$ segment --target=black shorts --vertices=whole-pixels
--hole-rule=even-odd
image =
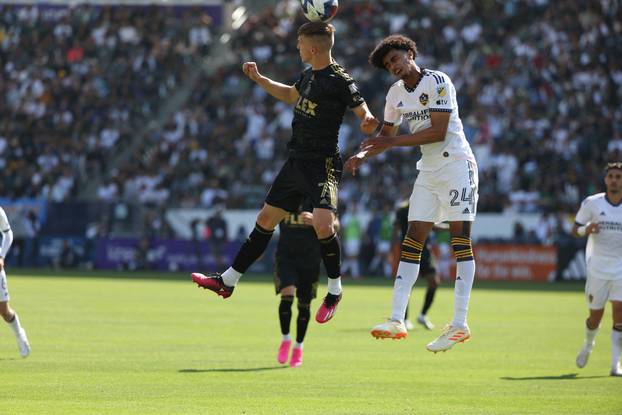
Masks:
[[[314,208],[324,208],[337,212],[337,195],[339,182],[341,181],[343,165],[339,154],[328,158],[305,159],[289,158],[285,163],[276,177],[265,200],[267,204],[295,213],[305,197],[310,197]]]
[[[436,264],[434,259],[431,253],[427,243],[423,247],[420,265],[420,275],[425,276],[429,275],[434,276],[436,273]]]
[[[275,262],[275,276],[274,281],[276,294],[279,294],[282,289],[289,286],[296,286],[296,297],[299,299],[306,299],[310,300],[316,298],[320,271],[320,260],[307,259],[302,257],[292,258],[285,258],[277,256]]]

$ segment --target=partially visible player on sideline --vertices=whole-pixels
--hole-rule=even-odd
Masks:
[[[407,336],[404,317],[411,290],[419,274],[422,251],[428,235],[435,223],[449,221],[452,248],[457,261],[453,321],[447,325],[440,336],[425,347],[432,352],[445,351],[470,338],[470,331],[467,322],[467,312],[475,271],[475,264],[471,243],[471,225],[475,219],[478,194],[478,173],[475,158],[464,134],[462,123],[459,117],[455,86],[447,75],[439,71],[420,68],[416,63],[417,47],[414,41],[402,35],[393,35],[382,40],[370,54],[369,62],[377,68],[386,70],[399,79],[389,90],[386,98],[383,127],[378,136],[366,139],[361,145],[361,151],[346,161],[346,168],[354,173],[363,161],[392,147],[405,146],[421,146],[422,158],[416,165],[420,172],[416,179],[410,199],[408,232],[403,242],[400,261],[394,287],[391,319],[373,328],[371,334],[378,338],[401,338]],[[399,125],[404,119],[408,122],[411,134],[396,136]]]
[[[317,322],[324,323],[331,319],[342,296],[340,263],[341,251],[339,240],[334,228],[337,206],[337,191],[342,173],[342,163],[338,146],[338,133],[346,110],[350,107],[361,121],[360,127],[363,134],[371,134],[379,127],[379,121],[373,117],[360,93],[354,80],[332,57],[332,48],[334,44],[334,26],[320,22],[308,22],[299,28],[297,45],[302,61],[310,65],[293,85],[281,84],[259,73],[256,62],[243,63],[243,72],[272,96],[295,107],[292,125],[292,137],[288,145],[289,157],[274,180],[261,210],[258,215],[255,227],[240,249],[232,265],[224,273],[207,275],[192,273],[192,280],[200,286],[213,291],[224,298],[228,298],[242,275],[265,250],[276,226],[291,212],[296,212],[301,202],[307,197],[311,198],[313,205],[313,225],[321,245],[321,254],[328,276],[328,292],[315,317]]]
[[[622,351],[622,162],[607,163],[605,179],[606,192],[592,195],[584,200],[576,216],[572,232],[577,237],[588,237],[586,249],[587,277],[585,289],[589,312],[585,325],[585,342],[576,359],[576,365],[580,368],[584,367],[595,344],[595,340],[607,301],[611,301],[613,322],[611,337],[612,346],[611,353],[611,376],[622,376],[622,366],[620,362]]]
[[[430,250],[427,239],[423,247],[420,265],[420,275],[427,280],[427,287],[422,308],[415,321],[428,330],[432,330],[434,325],[427,316],[427,314],[433,302],[437,288],[440,283],[440,279],[436,269],[436,265]],[[394,246],[392,249],[396,254],[394,257],[395,261],[393,275],[396,276],[397,268],[399,264],[398,260],[403,240],[406,237],[408,228],[408,221],[409,201],[405,200],[399,204],[395,213],[394,232]],[[410,306],[407,306],[404,318],[404,322],[407,330],[413,330],[414,326],[409,319],[409,310]]]
[[[20,355],[25,358],[30,354],[30,346],[24,328],[21,326],[19,318],[15,310],[10,307],[9,302],[10,297],[8,291],[6,271],[5,272],[4,261],[11,245],[13,240],[13,234],[8,219],[4,210],[0,206],[0,231],[2,234],[2,242],[0,246],[0,314],[3,318],[11,327],[16,337]]]
[[[288,214],[279,225],[279,239],[275,256],[275,285],[276,293],[282,295],[278,310],[282,338],[277,357],[278,362],[282,364],[286,363],[291,349],[290,367],[298,367],[302,365],[303,345],[310,317],[310,303],[316,296],[320,270],[321,258],[320,247],[313,225],[313,209],[310,199],[300,207],[298,212]],[[290,333],[294,295],[296,296],[298,313],[296,324],[296,336],[293,348]]]

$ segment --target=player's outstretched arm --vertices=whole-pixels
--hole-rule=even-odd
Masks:
[[[405,147],[422,145],[444,141],[448,126],[450,116],[450,112],[431,112],[431,126],[414,134],[409,134],[391,137],[381,137],[381,136],[365,139],[361,145],[362,150],[372,151],[378,149],[385,150],[392,147]]]
[[[354,176],[357,170],[363,163],[367,159],[383,152],[386,148],[379,147],[375,149],[362,149],[356,154],[352,156],[345,162],[344,167],[348,171]],[[388,138],[395,135],[399,127],[400,126],[394,125],[383,124],[378,136],[378,138]]]
[[[280,83],[273,80],[260,74],[255,62],[247,62],[243,64],[243,71],[246,76],[258,84],[272,96],[280,100],[289,104],[295,104],[299,97],[299,93],[293,85],[291,86]]]
[[[370,135],[376,132],[379,126],[380,126],[380,122],[373,115],[364,101],[362,104],[352,109],[357,117],[361,120],[360,127],[362,134]]]

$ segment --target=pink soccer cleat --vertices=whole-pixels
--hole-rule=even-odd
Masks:
[[[291,344],[291,340],[283,340],[280,345],[277,356],[277,361],[281,364],[285,364],[287,361]]]
[[[192,273],[192,280],[200,287],[210,290],[214,292],[225,299],[231,296],[235,287],[229,287],[225,285],[219,273],[205,275],[200,273]]]
[[[337,306],[340,301],[342,297],[341,292],[339,295],[335,295],[328,293],[324,299],[322,304],[318,310],[315,317],[318,323],[325,323],[332,319],[336,311]]]
[[[296,347],[292,349],[292,354],[290,362],[290,367],[297,367],[301,366],[303,361],[302,359],[303,349],[301,348],[296,348]]]

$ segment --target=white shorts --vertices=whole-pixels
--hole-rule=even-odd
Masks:
[[[437,171],[421,171],[416,180],[409,200],[410,204],[408,216],[408,221],[419,221],[436,223],[446,221],[475,221],[478,196],[478,172],[476,163],[466,160],[457,160],[447,164]]]
[[[585,288],[586,298],[589,309],[597,310],[604,309],[607,301],[622,301],[622,279],[613,280],[603,279],[588,276]]]
[[[7,282],[6,273],[3,269],[1,272],[0,270],[0,302],[8,302],[10,298],[9,295]]]

